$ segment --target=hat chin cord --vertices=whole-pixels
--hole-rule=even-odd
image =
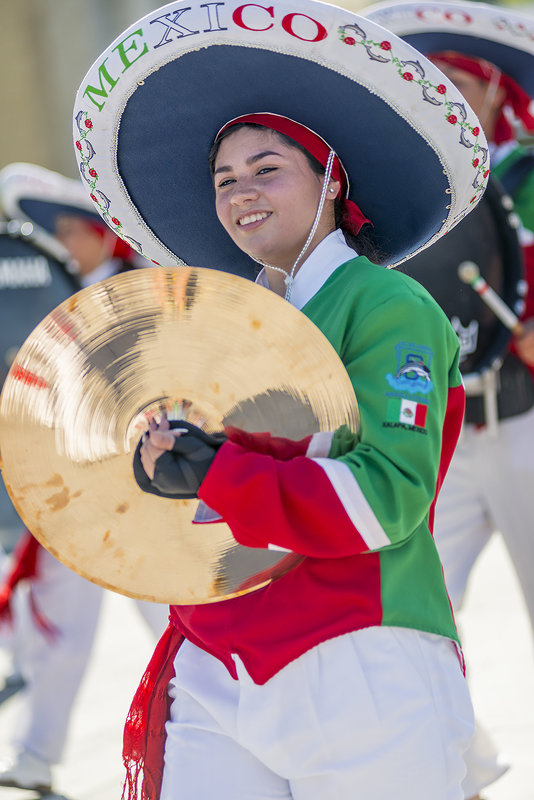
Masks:
[[[306,253],[316,232],[324,206],[328,185],[330,179],[335,156],[335,152],[332,149],[329,154],[325,170],[322,190],[318,206],[313,223],[306,241],[291,269],[290,272],[282,268],[273,266],[259,259],[252,257],[254,261],[263,267],[277,271],[285,275],[284,281],[286,286],[285,299],[291,301],[292,290],[294,279],[294,275],[297,267]]]
[[[491,108],[497,92],[499,88],[502,74],[500,70],[492,64],[491,77],[484,96],[481,110],[484,117],[482,121],[487,123],[490,117]],[[484,129],[484,124],[482,126]]]

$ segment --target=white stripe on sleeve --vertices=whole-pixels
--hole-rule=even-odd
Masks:
[[[344,463],[335,459],[317,458],[313,460],[324,470],[347,514],[370,550],[376,549],[389,545],[391,541],[380,524],[349,467]]]
[[[329,454],[332,443],[333,436],[333,432],[324,431],[326,432],[320,432],[313,434],[306,453],[306,456],[312,458],[318,458],[322,457],[326,458]]]
[[[271,551],[277,551],[289,553],[292,553],[293,551],[289,549],[269,543],[267,549]]]

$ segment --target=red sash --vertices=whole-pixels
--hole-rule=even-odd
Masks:
[[[170,622],[157,645],[132,702],[125,725],[123,743],[123,760],[126,770],[126,777],[123,789],[122,800],[159,800],[163,770],[165,741],[165,724],[169,716],[171,700],[168,694],[168,685],[174,674],[174,660],[177,652],[183,641],[183,636]],[[139,779],[142,774],[141,792],[139,795]]]

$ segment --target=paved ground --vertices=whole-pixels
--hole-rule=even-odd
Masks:
[[[506,553],[499,539],[495,538],[477,565],[462,622],[472,681],[473,697],[480,717],[508,755],[513,765],[509,772],[484,793],[487,800],[534,800],[534,661],[532,641],[524,609]],[[120,756],[122,726],[132,694],[152,651],[151,639],[132,601],[111,593],[107,598],[97,642],[75,710],[65,762],[56,769],[57,797],[78,800],[120,800],[123,775]],[[17,713],[18,699],[16,695],[0,705],[0,748],[8,741],[10,729]],[[11,789],[0,789],[0,800],[34,800],[35,794]]]
[[[484,792],[486,800],[534,800],[534,647],[526,610],[508,556],[501,539],[495,536],[477,565],[466,606],[460,621],[471,680],[472,696],[479,718],[508,757],[512,767],[502,778]]]

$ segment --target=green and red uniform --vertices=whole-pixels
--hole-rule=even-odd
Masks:
[[[282,667],[323,640],[369,626],[392,625],[423,630],[456,639],[456,631],[432,534],[433,507],[459,434],[464,409],[464,393],[458,366],[458,340],[444,313],[422,287],[407,276],[375,265],[360,256],[340,265],[301,310],[322,330],[342,359],[355,390],[362,420],[358,437],[341,428],[325,441],[324,433],[297,443],[260,434],[230,431],[230,439],[220,448],[198,495],[228,523],[238,543],[249,547],[282,548],[307,556],[302,563],[285,576],[252,593],[215,604],[171,607],[171,621],[186,638],[221,659],[235,678],[234,656],[239,656],[255,683],[264,683]]]

